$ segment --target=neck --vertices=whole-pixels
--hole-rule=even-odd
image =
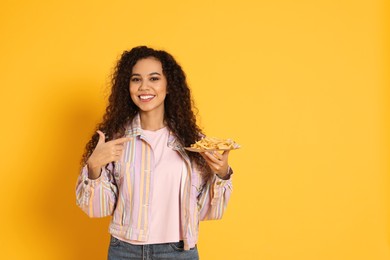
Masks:
[[[143,111],[140,112],[141,128],[145,130],[155,131],[165,127],[164,120],[164,113],[155,113],[158,111],[142,112]]]

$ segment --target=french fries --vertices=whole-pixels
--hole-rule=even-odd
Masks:
[[[190,148],[194,149],[209,150],[225,150],[236,149],[240,147],[237,143],[230,139],[222,139],[214,137],[206,137],[193,144],[192,143]]]

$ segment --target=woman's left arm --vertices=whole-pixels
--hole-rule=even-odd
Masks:
[[[198,198],[198,204],[200,211],[200,220],[206,220],[221,219],[226,209],[232,190],[232,183],[231,176],[233,172],[228,163],[228,159],[229,151],[226,151],[222,154],[216,152],[212,152],[200,153],[210,167],[214,174],[207,182],[202,185],[202,189],[200,194]]]

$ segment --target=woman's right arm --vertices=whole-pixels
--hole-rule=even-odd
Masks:
[[[99,140],[94,150],[88,159],[79,176],[76,187],[76,204],[90,217],[104,217],[112,214],[115,208],[116,200],[118,193],[118,188],[112,175],[113,169],[111,162],[120,160],[124,147],[124,143],[130,140],[130,138],[121,138],[107,142],[105,142],[105,135],[100,131],[98,131],[99,136]],[[108,165],[107,170],[104,166]]]
[[[100,175],[97,179],[90,179],[89,174],[88,165],[84,166],[78,178],[76,188],[76,204],[90,217],[103,217],[107,216],[112,215],[115,207],[118,190],[115,181],[110,172],[112,172],[112,167],[110,163],[108,170],[102,167]]]

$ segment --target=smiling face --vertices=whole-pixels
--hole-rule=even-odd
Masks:
[[[167,93],[167,81],[165,75],[163,74],[161,62],[155,58],[151,57],[139,60],[138,60],[136,64],[134,65],[130,79],[130,87],[129,85],[131,99],[140,110],[140,113],[148,113],[152,112],[160,115],[164,115],[164,103],[165,97]]]

